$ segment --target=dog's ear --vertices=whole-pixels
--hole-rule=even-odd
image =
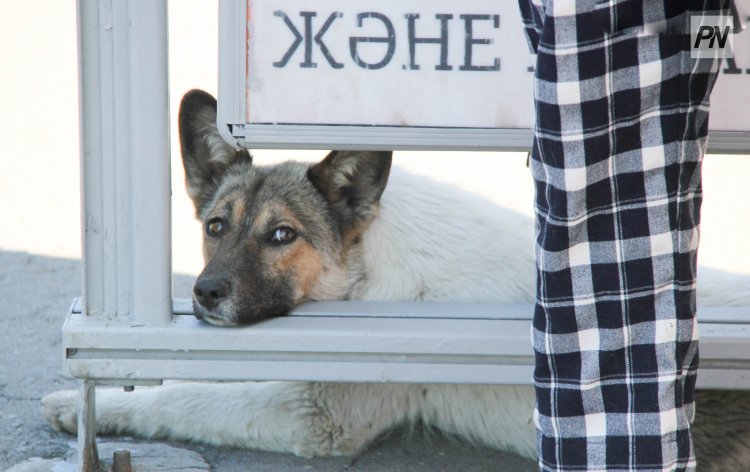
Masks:
[[[223,140],[218,131],[216,122],[217,116],[217,103],[215,98],[202,90],[192,90],[185,94],[181,102],[179,113],[179,131],[182,159],[186,177],[186,185],[188,193],[194,203],[198,215],[217,189],[218,185],[225,170],[231,165],[237,162],[251,162],[252,158],[247,150],[237,150]]]
[[[358,229],[364,229],[376,214],[379,201],[388,180],[392,159],[392,152],[346,151],[332,151],[323,161],[310,167],[308,177],[329,203],[343,235],[348,236],[359,232]]]

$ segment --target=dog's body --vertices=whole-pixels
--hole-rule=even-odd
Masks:
[[[180,118],[181,140],[189,192],[206,229],[204,249],[207,265],[195,285],[195,315],[213,324],[228,325],[250,322],[278,315],[305,300],[342,299],[393,301],[468,301],[531,303],[534,299],[533,229],[531,221],[480,198],[418,176],[390,170],[390,153],[333,152],[320,164],[287,163],[266,169],[253,166],[249,155],[221,143],[215,128],[215,101],[201,92],[190,92],[183,101]],[[305,456],[355,454],[384,432],[405,422],[420,422],[476,443],[513,451],[528,457],[535,457],[535,430],[532,419],[534,396],[532,387],[291,382],[255,383],[180,383],[128,393],[104,390],[97,394],[97,428],[101,432],[176,439],[294,453]],[[719,445],[731,454],[720,470],[737,470],[750,463],[749,421],[726,437],[714,433],[720,415],[737,420],[749,419],[740,395],[703,391],[711,418],[696,424],[698,456],[711,457]],[[61,391],[44,398],[45,414],[55,428],[76,431],[75,394]],[[750,285],[739,296],[737,288],[717,284],[706,297],[750,306]],[[732,397],[735,406],[723,405],[720,399]]]

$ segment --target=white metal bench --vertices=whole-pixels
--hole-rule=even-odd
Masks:
[[[531,305],[443,303],[349,302],[319,302],[302,305],[289,315],[241,328],[216,328],[195,320],[188,300],[176,300],[173,320],[166,326],[122,320],[113,321],[87,318],[76,303],[65,325],[66,371],[71,376],[106,383],[112,380],[131,385],[164,379],[189,380],[283,380],[501,384],[531,384],[534,360],[530,339]],[[732,389],[750,387],[750,329],[746,308],[725,308],[705,307],[700,309],[701,353],[701,374],[698,387]]]
[[[530,339],[531,305],[329,302],[302,305],[287,317],[268,320],[250,327],[226,329],[208,326],[192,318],[189,300],[171,301],[169,127],[168,114],[166,1],[148,0],[107,2],[78,0],[80,54],[83,202],[84,301],[76,301],[64,325],[65,373],[82,380],[79,417],[79,469],[93,471],[96,461],[94,392],[97,385],[133,386],[158,384],[163,379],[228,380],[290,380],[531,384],[533,361]],[[750,326],[747,308],[713,308],[700,311],[702,370],[698,386],[706,388],[750,388]]]

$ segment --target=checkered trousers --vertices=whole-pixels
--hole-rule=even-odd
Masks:
[[[701,161],[705,150],[710,94],[719,68],[719,59],[690,59],[689,20],[692,13],[727,14],[727,0],[617,0],[519,0],[528,40],[536,52],[535,89],[536,124],[531,166],[536,188],[538,298],[533,322],[539,465],[543,471],[657,471],[694,470],[695,464],[690,428],[694,415],[693,397],[698,363],[698,334],[695,319],[696,258],[701,198]]]

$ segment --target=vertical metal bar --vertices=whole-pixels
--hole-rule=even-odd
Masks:
[[[229,143],[236,146],[238,141],[230,131],[229,125],[243,126],[247,120],[246,115],[246,103],[247,97],[246,76],[248,68],[248,59],[246,55],[247,31],[247,0],[220,0],[219,5],[219,80],[217,122],[219,133]]]
[[[130,230],[133,218],[129,194],[132,190],[132,177],[130,169],[132,131],[129,111],[131,99],[130,92],[129,31],[128,0],[99,0],[108,5],[107,20],[101,25],[105,28],[111,27],[111,43],[101,59],[104,65],[102,80],[104,89],[110,95],[102,95],[102,105],[108,120],[102,123],[102,132],[107,138],[106,150],[109,154],[103,156],[106,182],[105,191],[111,192],[105,212],[105,225],[114,231],[113,236],[114,244],[106,246],[113,254],[117,284],[114,294],[116,294],[116,312],[119,317],[131,314],[131,297],[134,289],[131,284],[133,269],[131,261],[131,237]]]
[[[99,467],[99,460],[96,442],[95,401],[95,387],[93,381],[82,381],[80,385],[79,395],[78,426],[78,467],[81,472],[96,472]]]
[[[130,317],[146,323],[165,323],[171,319],[171,236],[168,95],[167,11],[166,0],[78,0],[80,129],[81,134],[82,221],[84,276],[84,311],[89,316]]]
[[[105,272],[104,227],[103,165],[102,104],[100,47],[105,47],[106,30],[100,30],[100,3],[83,0],[77,2],[78,42],[80,141],[82,196],[82,215],[83,293],[85,313],[96,316],[111,312],[105,305],[105,295],[107,282],[112,281],[114,274]],[[100,38],[100,31],[105,34]]]
[[[170,202],[171,194],[169,125],[167,4],[165,0],[129,0],[130,92],[131,209],[132,215],[132,312],[136,320],[152,323],[165,323],[171,320],[171,214]]]

